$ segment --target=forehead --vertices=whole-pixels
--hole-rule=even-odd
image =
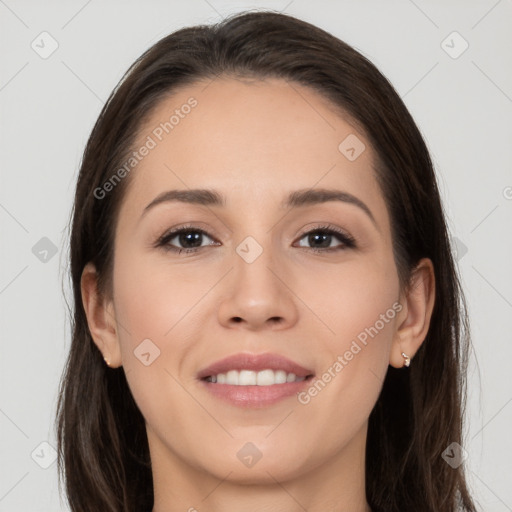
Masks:
[[[327,99],[309,88],[279,79],[249,80],[223,77],[199,82],[179,89],[158,103],[140,130],[134,150],[150,147],[140,159],[131,174],[131,181],[124,203],[130,202],[130,212],[141,212],[146,204],[165,189],[210,188],[220,190],[228,199],[228,205],[249,205],[248,201],[281,200],[282,196],[295,189],[334,186],[365,196],[369,202],[382,201],[375,177],[373,152],[365,137],[346,116],[342,116]]]

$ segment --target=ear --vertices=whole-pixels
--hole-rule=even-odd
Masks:
[[[81,290],[82,300],[87,319],[90,332],[94,342],[106,360],[109,361],[109,366],[115,368],[121,366],[122,362],[120,347],[117,331],[113,301],[106,301],[104,297],[98,292],[98,279],[97,272],[93,264],[90,261],[84,268],[81,278]]]
[[[435,275],[432,261],[427,258],[422,258],[411,274],[410,286],[401,294],[400,303],[404,307],[397,316],[397,327],[390,354],[390,365],[396,368],[400,368],[404,366],[405,359],[402,355],[402,351],[412,360],[428,333],[435,299]]]

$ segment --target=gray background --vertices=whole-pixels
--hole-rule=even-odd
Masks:
[[[512,4],[511,0],[453,1],[396,0],[390,1],[268,1],[256,3],[214,0],[102,2],[98,0],[47,2],[0,0],[0,81],[1,179],[0,198],[1,254],[0,279],[1,350],[0,365],[0,511],[68,511],[59,493],[51,446],[56,447],[53,427],[58,381],[70,343],[65,296],[70,297],[67,276],[67,226],[79,163],[86,140],[103,104],[127,67],[148,47],[168,33],[183,26],[216,21],[232,12],[255,7],[281,10],[318,25],[348,42],[370,58],[396,87],[423,132],[436,165],[452,236],[457,238],[458,260],[472,319],[474,351],[470,366],[467,442],[469,482],[483,512],[512,511],[512,444],[509,433],[512,422],[511,336],[508,323],[512,315],[511,229],[512,211]],[[59,47],[45,59],[40,54],[51,49],[52,39]],[[44,30],[52,36],[39,36]]]

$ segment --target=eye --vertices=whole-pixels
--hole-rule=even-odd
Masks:
[[[299,240],[306,238],[308,243],[312,245],[311,250],[318,252],[331,252],[356,247],[355,239],[351,236],[337,228],[329,225],[327,226],[320,226],[303,234]],[[335,246],[330,245],[337,238],[341,243],[341,245]],[[301,243],[299,246],[304,247]]]
[[[202,246],[205,237],[213,241],[205,245],[214,245],[217,243],[203,230],[193,226],[185,226],[166,233],[159,238],[155,244],[158,247],[162,247],[167,250],[179,253],[184,252],[188,253],[197,252]],[[175,247],[176,242],[182,246],[180,247]]]
[[[208,245],[220,245],[202,229],[194,226],[184,226],[165,233],[154,244],[155,247],[162,247],[164,250],[179,253],[183,252],[188,253],[193,253]],[[316,252],[332,252],[356,247],[355,239],[351,236],[337,228],[333,226],[327,225],[317,227],[305,233],[300,237],[299,241],[305,239],[307,243],[313,245],[309,249]],[[332,246],[332,243],[336,239],[342,244]],[[210,243],[203,244],[205,238],[210,240]],[[299,247],[308,247],[299,243]]]

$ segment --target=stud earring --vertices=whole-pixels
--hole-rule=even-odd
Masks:
[[[111,367],[110,366],[110,362],[105,356],[104,358],[105,363],[106,361],[107,366]]]
[[[404,365],[405,367],[409,367],[410,365],[410,358],[403,352],[400,354],[403,356],[404,360]]]

